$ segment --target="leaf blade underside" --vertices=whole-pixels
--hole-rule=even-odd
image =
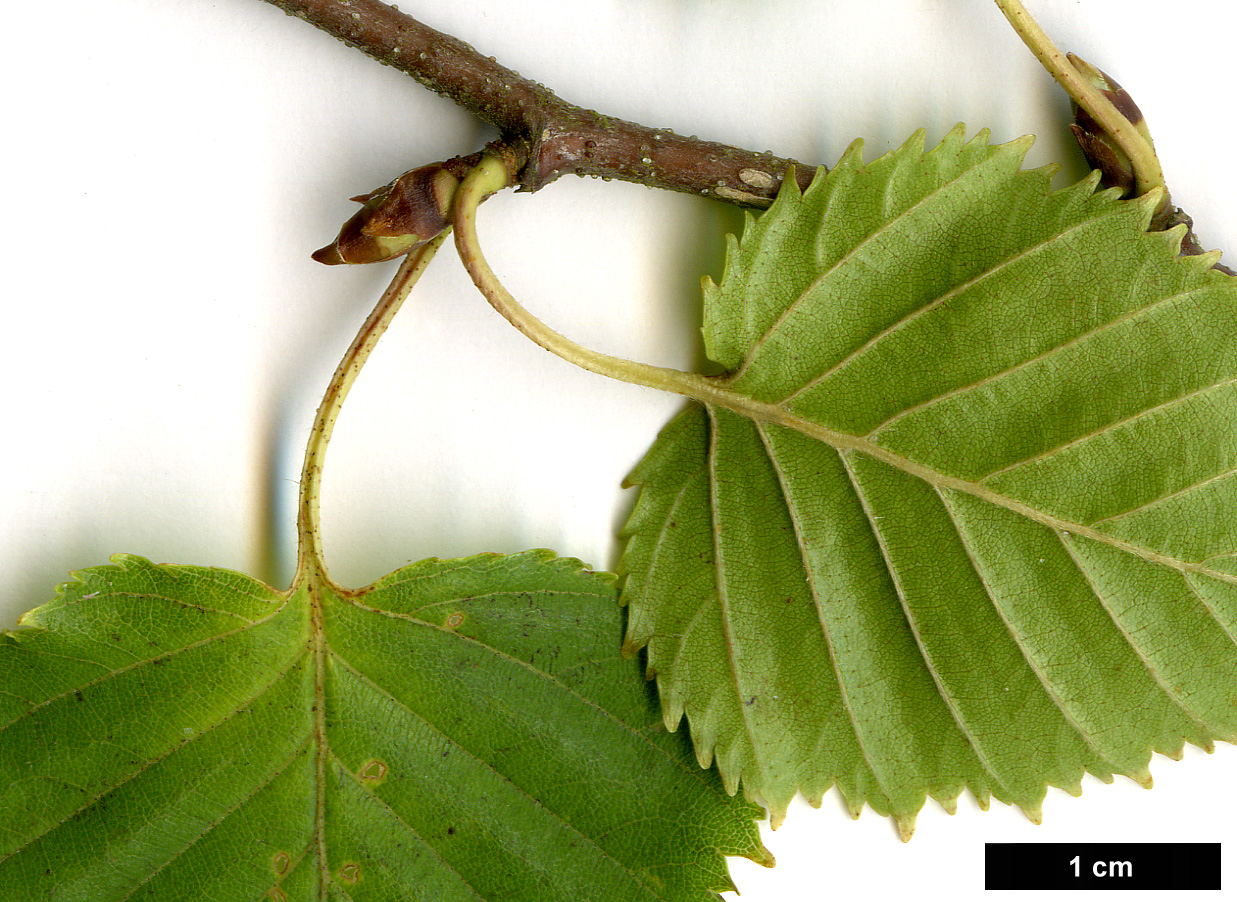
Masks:
[[[730,242],[722,284],[705,286],[705,348],[726,369],[716,403],[691,407],[671,423],[628,479],[642,490],[625,533],[623,600],[630,608],[627,648],[647,648],[671,728],[686,714],[702,762],[716,760],[725,782],[767,802],[776,824],[796,790],[815,802],[836,783],[856,815],[865,804],[896,818],[905,837],[928,795],[951,807],[962,790],[1016,804],[1037,819],[1047,784],[1078,793],[1083,772],[1149,782],[1149,755],[1237,737],[1237,587],[1233,580],[1237,502],[1237,288],[1205,258],[1177,259],[1180,233],[1145,233],[1153,198],[1121,203],[1092,180],[1053,193],[1045,170],[1020,170],[1028,140],[992,147],[984,133],[966,143],[960,127],[925,155],[919,134],[899,150],[864,165],[857,146],[801,195],[789,181],[772,209]]]
[[[622,627],[611,581],[570,560],[530,553],[413,564],[356,593],[337,593],[322,584],[280,593],[238,574],[203,568],[156,566],[132,556],[77,574],[52,603],[31,613],[0,647],[0,880],[32,898],[97,902],[125,899],[490,899],[705,900],[730,887],[723,856],[736,853],[766,860],[752,818],[759,810],[727,799],[714,775],[699,770],[684,739],[665,733],[641,669],[617,654]],[[322,637],[314,636],[314,604],[320,604]]]

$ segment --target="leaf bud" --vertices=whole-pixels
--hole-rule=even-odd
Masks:
[[[453,199],[459,180],[441,163],[434,163],[407,172],[389,184],[369,194],[351,198],[364,206],[344,224],[334,242],[313,253],[313,259],[324,264],[362,264],[391,260],[430,241],[448,227]]]
[[[1075,121],[1071,126],[1071,130],[1090,166],[1100,171],[1102,187],[1120,187],[1127,196],[1133,193],[1136,182],[1136,174],[1130,159],[1113,138],[1082,108],[1073,103]],[[1153,147],[1151,135],[1140,110],[1127,91],[1108,75],[1088,62],[1071,53],[1067,57],[1081,75],[1103,94],[1143,137],[1149,147]]]

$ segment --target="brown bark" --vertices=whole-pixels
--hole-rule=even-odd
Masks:
[[[797,181],[806,188],[816,169],[789,159],[689,137],[611,117],[566,102],[552,92],[484,56],[459,39],[439,32],[378,0],[266,0],[272,4],[359,49],[383,63],[397,68],[499,128],[503,153],[510,162],[513,185],[532,192],[564,175],[573,173],[634,182],[654,187],[715,197],[746,206],[763,207],[770,204],[785,173],[794,166]]]
[[[498,127],[502,137],[492,146],[506,161],[513,186],[532,192],[568,173],[623,180],[660,188],[713,197],[749,207],[768,207],[788,170],[805,189],[817,170],[790,159],[684,136],[603,115],[564,101],[553,92],[486,57],[461,40],[438,31],[378,0],[265,0],[404,73]],[[1156,223],[1154,229],[1185,221],[1189,229],[1181,253],[1202,253],[1188,216],[1178,208],[1169,223]],[[1075,131],[1085,154],[1094,153],[1096,141],[1083,122]],[[335,245],[319,252],[325,262],[338,262]],[[439,164],[448,168],[469,157]],[[1087,157],[1106,172],[1111,168]],[[349,224],[362,231],[361,220]],[[1232,274],[1225,266],[1216,263],[1216,268]]]

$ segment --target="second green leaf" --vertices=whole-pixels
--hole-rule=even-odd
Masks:
[[[626,533],[624,600],[630,607],[628,649],[646,647],[671,728],[686,715],[701,762],[716,761],[727,784],[767,803],[776,824],[797,790],[815,802],[835,783],[857,814],[865,804],[896,819],[905,838],[928,795],[951,807],[962,791],[1018,805],[1036,820],[1048,784],[1078,793],[1083,772],[1149,782],[1149,757],[1237,736],[1237,282],[1210,268],[1216,257],[1178,258],[1181,231],[1146,233],[1156,194],[1129,202],[1095,190],[1095,178],[1054,192],[1048,170],[1021,170],[1029,139],[993,147],[984,133],[967,142],[960,126],[926,154],[920,134],[896,151],[865,165],[858,144],[802,194],[789,178],[776,204],[730,245],[723,282],[705,287],[705,341],[710,356],[724,367],[719,403],[692,406],[668,426],[630,478],[642,491]]]

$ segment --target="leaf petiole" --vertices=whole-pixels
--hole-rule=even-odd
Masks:
[[[527,337],[546,350],[586,370],[621,381],[685,395],[697,399],[710,397],[716,389],[706,377],[674,369],[655,366],[601,353],[580,345],[553,329],[526,310],[500,282],[482,253],[476,229],[476,211],[483,198],[509,185],[507,167],[496,157],[486,153],[480,163],[462,182],[456,194],[453,223],[458,253],[473,282],[495,310]]]
[[[298,496],[297,539],[297,570],[292,584],[298,585],[310,574],[337,589],[328,577],[323,555],[319,516],[321,476],[326,450],[343,403],[370,354],[448,234],[448,230],[407,255],[374,309],[361,327],[331,378],[319,407],[306,448]]]
[[[994,0],[1015,31],[1044,67],[1076,104],[1088,113],[1125,153],[1132,165],[1136,181],[1136,194],[1142,195],[1156,188],[1166,187],[1161,166],[1154,149],[1133,124],[1080,72],[1037,23],[1020,0]]]

